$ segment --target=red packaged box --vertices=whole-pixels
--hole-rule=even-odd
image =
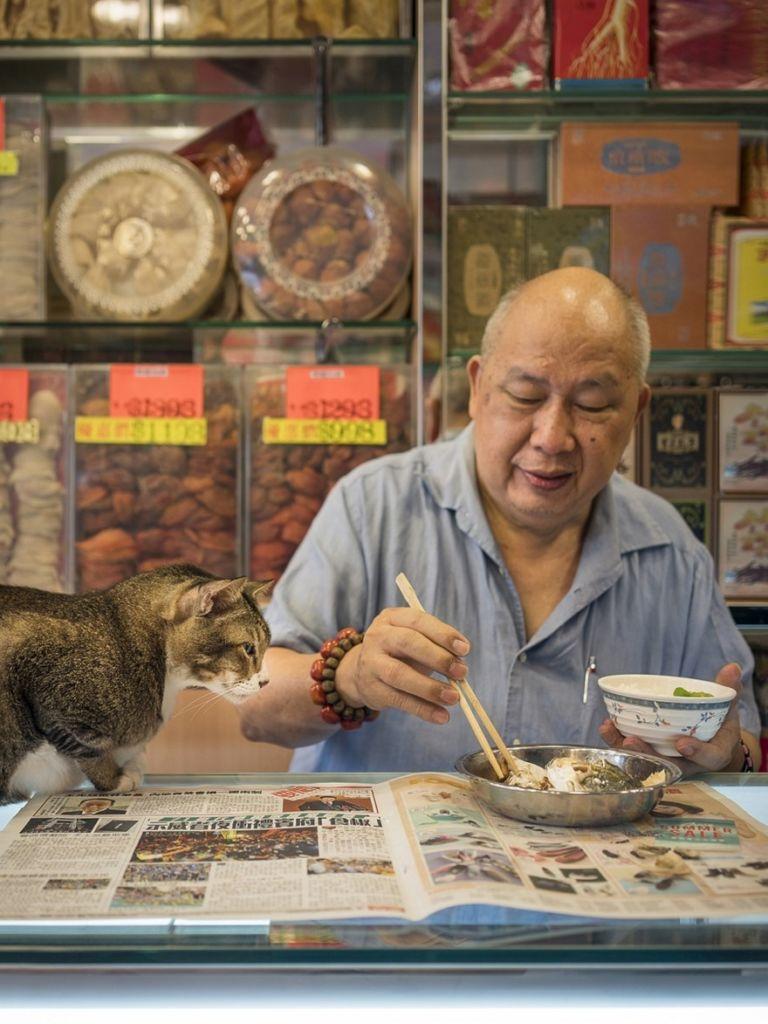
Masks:
[[[549,51],[546,20],[546,0],[505,0],[501,3],[489,3],[485,0],[451,0],[449,24],[451,59],[451,88],[458,91],[495,91],[537,90],[545,88]]]
[[[609,86],[618,82],[625,86],[646,87],[649,71],[649,0],[560,0],[559,0],[553,0],[553,73],[556,88],[593,87],[602,82]]]
[[[657,83],[663,89],[768,89],[768,6],[764,0],[665,0],[656,5],[654,32]]]
[[[611,276],[639,299],[648,316],[653,348],[706,348],[707,283],[709,207],[631,206],[615,206],[611,218]]]

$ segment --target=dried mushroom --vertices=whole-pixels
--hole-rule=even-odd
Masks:
[[[77,314],[121,320],[185,319],[201,313],[220,285],[226,263],[226,221],[221,205],[194,168],[181,158],[147,151],[128,150],[97,158],[80,170],[62,187],[53,205],[49,220],[49,255],[53,273]]]
[[[301,151],[266,165],[242,192],[232,220],[232,256],[243,286],[269,317],[285,320],[321,320],[332,317],[347,321],[370,319],[390,304],[409,273],[412,252],[410,222],[406,204],[395,182],[384,172],[374,168],[359,157],[336,147]]]

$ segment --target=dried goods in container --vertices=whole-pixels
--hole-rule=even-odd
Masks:
[[[163,27],[163,34],[169,38],[264,38],[287,39],[309,38],[319,35],[341,38],[392,38],[398,34],[398,0],[252,0],[185,0],[181,2],[163,0],[159,5],[159,20]]]
[[[261,442],[263,417],[282,417],[285,413],[285,375],[270,369],[251,368],[246,372],[251,438],[249,501],[250,557],[249,576],[258,579],[279,577],[304,536],[327,494],[335,483],[355,467],[373,458],[409,448],[413,444],[410,378],[410,368],[393,366],[381,368],[381,418],[387,421],[387,444],[382,446],[358,445],[296,445],[268,444]]]
[[[45,318],[45,253],[42,235],[46,209],[45,134],[41,97],[33,96],[10,96],[0,97],[4,113],[5,127],[4,140],[0,137],[0,147],[6,150],[6,156],[15,161],[15,173],[0,174],[0,319],[17,320],[32,320]]]
[[[92,160],[66,181],[54,201],[49,218],[49,258],[54,276],[78,316],[123,320],[182,320],[200,314],[219,288],[226,266],[226,220],[221,204],[189,162],[174,156],[145,150],[122,150]]]
[[[176,562],[193,562],[217,576],[235,576],[239,568],[239,376],[236,370],[206,369],[204,414],[207,422],[207,442],[204,446],[160,445],[78,444],[76,448],[75,529],[77,591],[106,587],[138,572]],[[107,416],[109,412],[109,368],[81,368],[76,373],[76,409],[79,416]]]
[[[67,490],[66,461],[63,443],[67,402],[67,372],[65,368],[37,367],[29,369],[28,419],[21,423],[11,422],[4,426],[18,429],[17,440],[0,442],[0,583],[33,587],[56,593],[66,589],[65,496]]]
[[[0,7],[0,38],[53,40],[58,39],[115,39],[138,38],[144,4],[139,2],[130,3],[108,2],[101,0],[10,0]]]
[[[232,222],[232,256],[243,285],[258,306],[274,319],[285,320],[337,318],[342,321],[367,320],[377,315],[393,301],[409,272],[412,255],[411,225],[406,202],[393,178],[355,153],[333,146],[301,150],[267,164],[245,187],[236,206]]]

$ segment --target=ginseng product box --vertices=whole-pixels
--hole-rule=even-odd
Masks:
[[[719,489],[724,492],[739,493],[759,493],[768,494],[768,391],[749,391],[730,392],[721,391],[718,396],[718,447]]]
[[[649,320],[653,348],[706,348],[709,207],[633,206],[620,205],[613,208],[611,216],[611,274],[614,280],[628,290],[641,302]]]
[[[571,0],[553,0],[553,75],[557,89],[594,88],[601,85],[644,88],[647,84],[649,71],[649,4],[648,0]]]
[[[559,152],[559,188],[561,205],[676,205],[731,206],[739,201],[739,124],[730,122],[674,122],[612,123],[566,122],[561,126]]]

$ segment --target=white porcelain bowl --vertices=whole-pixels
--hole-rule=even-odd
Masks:
[[[598,681],[609,716],[620,732],[626,736],[637,736],[650,744],[657,753],[666,756],[680,756],[674,744],[675,737],[692,736],[703,741],[711,739],[720,727],[735,696],[735,690],[710,681],[680,677],[645,674],[601,676]],[[682,687],[689,691],[708,692],[709,698],[673,696],[675,687]]]

